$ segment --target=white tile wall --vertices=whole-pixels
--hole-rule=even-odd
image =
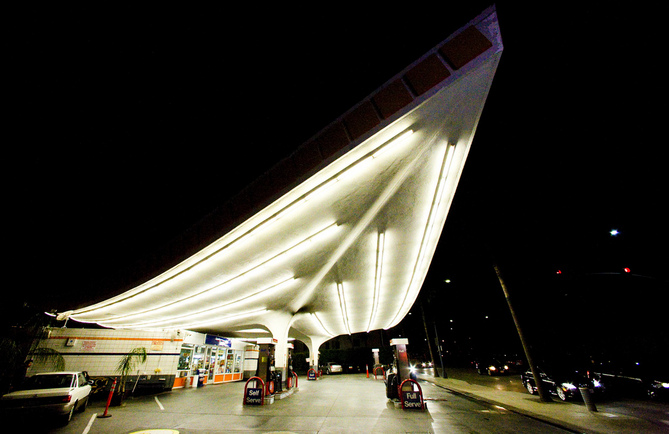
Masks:
[[[120,359],[120,354],[125,354],[137,347],[146,347],[148,355],[147,362],[139,366],[141,374],[155,375],[157,368],[162,375],[175,374],[179,355],[166,355],[180,352],[181,340],[174,339],[177,335],[171,331],[153,332],[126,330],[88,329],[51,329],[49,338],[42,342],[40,346],[55,349],[64,356],[66,370],[81,370],[88,371],[90,376],[106,376],[117,375],[116,367]],[[49,366],[34,364],[27,374],[52,370]],[[75,339],[73,346],[66,346],[67,338]],[[154,341],[159,347],[162,343],[162,351],[157,348],[151,348]],[[112,355],[108,355],[103,353],[117,353]]]

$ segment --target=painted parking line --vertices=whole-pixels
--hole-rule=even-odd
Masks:
[[[97,413],[96,413],[94,414],[93,414],[83,432],[81,433],[83,434],[87,434],[90,430],[94,421],[95,421],[97,417]]]
[[[171,429],[147,429],[149,430],[136,431],[129,434],[179,434],[179,431]]]
[[[154,397],[154,398],[156,402],[161,410],[165,410],[163,405],[162,404],[159,400],[157,396]]]

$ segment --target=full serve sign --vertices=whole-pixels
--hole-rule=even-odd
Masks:
[[[402,400],[403,408],[410,409],[423,409],[423,401],[421,392],[417,391],[402,391]]]

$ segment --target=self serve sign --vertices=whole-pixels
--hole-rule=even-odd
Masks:
[[[262,405],[263,398],[262,397],[262,388],[247,388],[246,391],[245,403],[248,405]]]

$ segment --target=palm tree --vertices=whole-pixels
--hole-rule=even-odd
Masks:
[[[20,352],[19,344],[14,338],[2,336],[4,337],[0,337],[0,395],[8,392],[18,377],[26,372],[18,373],[18,369],[25,359],[25,355]]]
[[[121,376],[120,383],[118,389],[118,397],[119,403],[122,402],[125,396],[127,379],[130,373],[135,370],[136,367],[146,362],[147,358],[147,351],[145,347],[138,347],[131,350],[129,353],[122,356],[117,365],[116,370]]]
[[[41,347],[39,348],[35,348],[30,354],[30,355],[35,363],[49,365],[53,368],[53,371],[61,371],[65,370],[65,361],[61,353],[54,349]]]
[[[65,364],[62,354],[53,349],[39,347],[48,337],[51,318],[41,312],[36,313],[26,310],[20,320],[10,327],[3,327],[0,331],[0,394],[6,393],[10,388],[19,386],[23,380],[30,362],[51,365],[47,367],[52,370],[64,370]]]

